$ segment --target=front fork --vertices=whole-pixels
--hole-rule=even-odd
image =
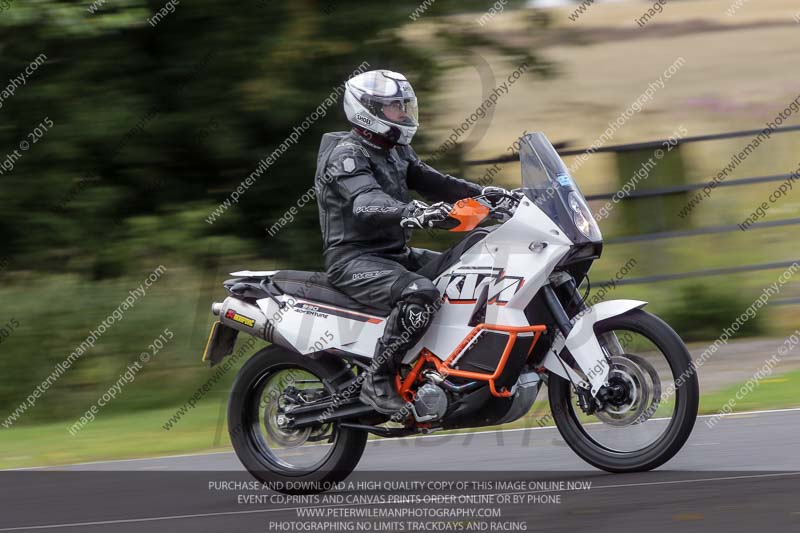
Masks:
[[[590,308],[584,305],[573,279],[566,274],[560,273],[551,277],[551,283],[542,287],[542,296],[557,328],[561,335],[557,337],[544,359],[543,366],[549,370],[569,380],[579,389],[588,389],[592,397],[597,397],[598,393],[606,384],[610,368],[610,356],[622,354],[622,346],[614,334],[603,335],[600,340],[594,331],[595,323],[643,306],[646,302],[627,300],[604,301]],[[573,361],[566,361],[561,356],[565,347],[574,360],[574,364],[583,376],[570,366]],[[552,283],[557,283],[558,290],[562,296],[560,300]]]

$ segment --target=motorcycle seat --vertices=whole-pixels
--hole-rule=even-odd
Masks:
[[[376,308],[358,302],[334,287],[329,281],[325,272],[317,272],[294,270],[280,270],[259,272],[244,271],[233,273],[242,277],[227,280],[224,285],[229,292],[241,298],[255,300],[275,296],[276,290],[290,296],[323,304],[327,304],[357,312],[380,317],[387,317],[392,309]],[[482,240],[488,233],[500,226],[493,226],[486,228],[478,228],[470,232],[460,241],[418,270],[417,273],[433,280],[446,270],[459,261],[461,255]]]
[[[281,270],[271,276],[272,284],[285,294],[302,299],[334,306],[370,315],[384,317],[388,316],[391,310],[372,307],[356,301],[337,289],[328,281],[326,273],[322,272],[313,272],[293,270]]]

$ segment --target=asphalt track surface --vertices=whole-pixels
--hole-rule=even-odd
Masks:
[[[371,523],[369,531],[462,531],[471,522],[480,531],[683,531],[800,531],[800,409],[730,415],[708,428],[707,417],[699,418],[689,442],[674,459],[654,472],[620,475],[604,473],[585,464],[565,445],[555,427],[371,441],[352,481],[372,483],[370,490],[337,490],[339,497],[362,497],[356,504],[290,500],[271,492],[220,488],[226,483],[252,480],[231,452],[85,464],[67,467],[0,472],[0,531],[174,532],[357,531],[356,523]],[[501,516],[455,518],[431,510],[427,516],[411,513],[401,519],[353,517],[352,513],[400,507],[420,508],[483,509]],[[476,495],[469,503],[440,499],[441,505],[386,505],[399,494],[411,499],[415,495]],[[441,480],[451,484],[439,491],[428,486],[416,493],[412,488],[381,490],[388,483]],[[489,484],[456,491],[458,481],[486,479]],[[324,517],[311,518],[299,516],[299,509],[317,508]],[[514,483],[513,488],[496,489],[498,482]],[[260,501],[247,500],[248,495],[259,495]],[[515,505],[501,499],[516,496]],[[384,499],[369,503],[369,496]],[[578,488],[564,488],[570,482]]]

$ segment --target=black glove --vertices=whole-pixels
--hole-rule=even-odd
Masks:
[[[440,202],[430,205],[414,200],[405,207],[400,225],[405,228],[449,227],[451,224],[446,222],[449,217],[449,213],[453,210],[453,206],[445,202]]]
[[[510,191],[501,187],[491,186],[487,186],[482,189],[482,195],[490,205],[492,209],[492,217],[504,222],[510,218],[513,214],[520,201],[525,195],[519,190]]]

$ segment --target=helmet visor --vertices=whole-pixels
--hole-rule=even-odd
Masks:
[[[413,96],[401,97],[395,96],[389,97],[385,97],[363,94],[360,100],[362,105],[374,116],[384,121],[395,124],[405,126],[418,126],[418,114],[417,99]]]
[[[417,100],[414,96],[413,98],[399,98],[393,99],[383,102],[378,102],[380,106],[375,115],[382,119],[399,125],[410,126],[418,126],[418,111]]]

